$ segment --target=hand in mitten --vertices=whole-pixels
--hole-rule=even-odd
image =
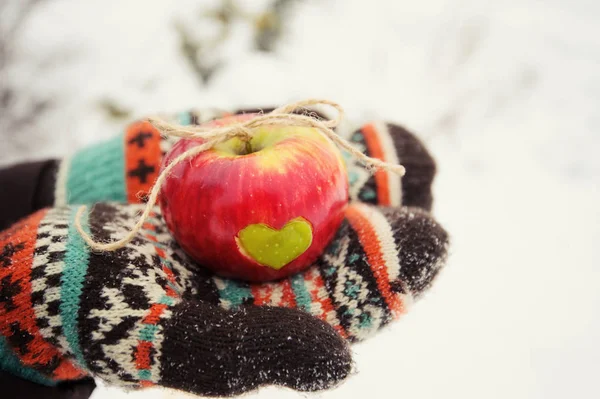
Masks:
[[[137,203],[141,201],[139,193],[148,192],[158,175],[162,156],[172,146],[172,140],[165,138],[148,122],[138,121],[129,125],[123,134],[102,143],[95,144],[64,159],[22,164],[0,171],[0,186],[12,195],[1,198],[2,204],[0,211],[0,228],[6,227],[20,218],[44,207],[110,201]],[[359,163],[347,155],[351,199],[374,204],[394,206],[414,206],[429,210],[432,204],[431,185],[435,172],[435,163],[423,145],[416,137],[400,126],[381,122],[373,122],[365,125],[351,134],[341,132],[362,151],[370,156],[391,162],[402,163],[408,171],[402,179],[391,173],[381,170],[372,175]],[[183,124],[198,124],[226,114],[216,111],[186,112],[169,118]],[[251,113],[259,110],[240,110],[235,113]]]
[[[91,253],[73,225],[76,208],[65,207],[39,211],[0,235],[0,332],[6,343],[21,360],[20,367],[47,379],[66,380],[91,375],[125,388],[139,388],[155,384],[205,395],[229,395],[243,392],[264,384],[278,384],[301,390],[315,390],[329,387],[347,376],[351,369],[351,356],[345,340],[362,340],[400,314],[428,287],[446,256],[447,233],[425,212],[414,208],[381,208],[357,203],[348,208],[345,221],[321,258],[305,272],[278,282],[262,284],[247,284],[210,275],[188,259],[168,233],[158,210],[128,246],[112,252]],[[94,206],[83,226],[97,241],[114,240],[130,229],[141,206],[101,203]]]
[[[240,294],[242,298],[241,303],[253,302],[256,304],[265,304],[283,306],[297,305],[298,306],[305,310],[310,310],[302,306],[303,302],[306,306],[306,297],[302,301],[303,296],[301,291],[295,298],[293,303],[289,303],[289,295],[283,295],[290,289],[286,290],[285,284],[283,287],[271,287],[271,284],[247,286],[245,290],[243,286],[238,287],[238,284],[232,281],[223,285],[223,281],[227,282],[227,280],[222,280],[221,283],[224,287],[234,286],[234,289],[225,289],[224,292],[229,292],[233,294],[233,297],[229,298],[226,294],[221,300],[224,305],[237,307],[236,305],[240,303]],[[397,204],[401,197],[400,192],[401,188],[398,184],[394,184],[394,181],[387,176],[383,175],[375,176],[369,187],[368,181],[370,176],[366,179],[360,179],[360,172],[353,177],[352,171],[357,169],[356,165],[352,164],[349,165],[350,179],[354,186],[359,188],[352,193],[355,200],[360,193],[367,193],[362,199],[371,201],[376,203],[391,204]],[[373,248],[377,247],[375,242],[382,239],[381,232],[376,229],[372,229],[371,233],[375,238],[375,240],[366,241],[362,241],[363,236],[359,237],[360,244],[364,246],[368,262],[377,261],[384,259],[384,263],[389,266],[388,261],[393,258],[392,254],[397,257],[398,248],[394,247],[391,251],[390,249],[393,244],[381,245],[381,248],[387,248],[387,251],[383,250],[382,254],[376,255],[377,251],[373,252]],[[375,130],[375,134],[373,134],[374,126],[367,126],[365,131],[369,137],[369,128],[370,130],[370,141],[368,138],[358,142],[359,145],[363,144],[362,149],[369,152],[369,155],[375,156],[376,155],[380,158],[389,161],[394,161],[394,158],[389,158],[390,153],[386,154],[381,153],[377,155],[377,149],[381,150],[381,143],[378,143],[378,140],[372,140],[373,137],[377,138],[382,135]],[[381,317],[382,313],[381,310],[373,323],[370,317],[365,317],[366,312],[362,312],[360,323],[361,327],[367,327],[367,332],[372,325],[376,328],[386,321],[390,314],[398,314],[399,309],[403,307],[399,305],[400,301],[387,302],[389,313],[387,317]],[[360,333],[361,329],[356,330],[356,323],[349,326],[348,330],[344,330],[343,323],[333,323],[341,334],[351,339],[359,339],[365,336]],[[381,280],[381,274],[376,271],[382,268],[378,267],[371,267],[376,278],[379,289],[383,289],[383,297],[387,299],[394,297],[384,293],[389,292],[389,286],[386,291],[385,285],[381,286],[380,282],[386,279]],[[69,161],[64,161],[60,169],[64,173],[58,172],[58,183],[54,185],[56,188],[55,192],[60,193],[62,186],[59,181],[64,180],[65,175],[64,171],[69,169],[62,166],[69,165]],[[431,274],[425,273],[420,273],[424,270],[421,268],[414,269],[420,272],[419,277],[416,281],[427,282]],[[82,180],[74,179],[79,183],[75,184],[75,188],[85,188],[85,192],[90,187],[86,187],[86,182],[89,183],[89,180],[84,179]],[[425,193],[429,192],[429,186],[431,179],[421,179],[420,182],[425,188]],[[129,144],[133,144],[138,139],[144,142],[144,137],[148,139],[147,135],[140,135],[140,137],[136,137],[131,140],[127,141]],[[346,309],[343,314],[346,316],[356,314],[356,313],[351,306],[350,309]],[[331,322],[330,315],[331,317],[331,312],[325,312],[321,310],[320,314],[314,314],[323,317],[323,315],[328,315],[327,320]],[[338,284],[335,286],[337,290],[336,293],[341,289],[345,289],[348,284],[344,284],[344,286]],[[265,383],[261,379],[254,378],[251,380],[258,384]],[[375,257],[371,259],[367,256],[369,252],[369,248],[371,248],[372,255]],[[275,301],[271,300],[270,290],[273,289]],[[369,230],[366,224],[363,224],[358,227],[359,230],[363,228]],[[410,290],[404,290],[405,287],[401,287],[400,292],[410,293]],[[267,379],[266,382],[278,383],[277,380]],[[352,219],[351,212],[351,208],[349,208],[348,220]],[[433,176],[433,167],[430,167],[430,178]],[[386,136],[389,142],[389,134],[386,133],[383,137],[384,141]],[[374,220],[378,219],[371,214],[367,215]],[[378,131],[382,132],[387,132],[386,127]],[[341,273],[345,280],[348,278],[345,273]],[[82,159],[93,159],[94,157],[87,156]],[[106,173],[100,173],[101,177],[107,177]],[[355,262],[352,257],[348,259],[350,263]],[[197,290],[202,296],[205,290]],[[363,133],[357,133],[352,137],[355,138]],[[353,292],[351,296],[352,298],[356,297],[356,292]],[[364,286],[360,293],[369,288]],[[258,296],[253,295],[254,291],[258,291]],[[339,299],[339,295],[334,294],[334,298]],[[341,302],[341,307],[345,307],[345,302]],[[340,316],[339,320],[345,320],[345,317]],[[281,298],[287,299],[285,302],[281,302]],[[319,386],[326,386],[327,384],[320,383]],[[249,290],[250,294],[244,294],[244,291],[248,291]],[[132,190],[131,192],[139,192],[140,188],[136,191]],[[353,290],[356,291],[359,287],[354,287]],[[110,184],[106,184],[106,187],[110,188]],[[428,260],[426,260],[423,265],[427,264]],[[318,283],[318,279],[312,283]],[[367,192],[370,187],[371,193]],[[279,381],[279,383],[286,384],[284,382]],[[413,292],[420,292],[418,289]],[[359,295],[361,298],[366,295]],[[36,194],[36,189],[32,191]],[[185,381],[190,381],[187,377]],[[124,169],[120,168],[122,174],[123,170]],[[93,178],[92,183],[96,182]],[[149,384],[148,382],[142,383],[143,384]],[[290,284],[289,282],[287,288],[289,288]],[[267,289],[266,293],[262,291]],[[445,249],[440,252],[444,253]],[[429,163],[433,166],[433,162]],[[418,188],[418,184],[414,187]],[[367,190],[363,190],[364,186]],[[422,206],[430,206],[426,204]],[[417,283],[414,287],[418,287]],[[305,388],[297,388],[301,390]],[[101,164],[96,164],[96,166],[101,165]],[[435,243],[440,245],[440,242]],[[160,141],[164,144],[166,142]],[[134,216],[131,214],[130,218]],[[409,272],[407,276],[411,275]],[[407,294],[409,299],[410,295]],[[100,149],[103,146],[99,146]],[[428,155],[425,152],[424,155]],[[60,194],[59,196],[56,198],[60,198]],[[241,290],[237,289],[241,287]],[[366,146],[364,145],[366,141]],[[442,242],[442,247],[444,246]]]

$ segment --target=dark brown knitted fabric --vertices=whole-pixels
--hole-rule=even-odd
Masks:
[[[427,210],[431,210],[433,201],[433,197],[431,187],[436,171],[436,165],[434,160],[421,141],[413,134],[401,126],[393,124],[387,124],[394,142],[397,154],[401,164],[406,168],[406,173],[402,180],[403,196],[403,205],[418,207]]]
[[[389,220],[395,221],[391,225],[396,245],[399,250],[398,256],[403,260],[403,266],[400,271],[401,280],[413,294],[414,298],[419,298],[431,285],[446,260],[447,248],[449,241],[448,233],[436,222],[432,219],[428,212],[416,207],[409,208],[407,212],[399,208],[384,208],[382,212]]]
[[[209,396],[225,396],[239,394],[265,384],[275,384],[302,391],[313,391],[329,385],[326,381],[342,381],[351,370],[351,356],[346,344],[334,329],[310,315],[284,308],[270,307],[244,307],[236,311],[228,312],[201,302],[185,302],[173,309],[174,315],[165,327],[166,338],[162,345],[162,350],[170,360],[163,364],[163,385]]]

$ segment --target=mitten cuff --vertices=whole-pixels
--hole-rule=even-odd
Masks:
[[[0,198],[0,230],[4,229],[19,219],[41,208],[52,205],[53,196],[54,176],[56,172],[57,165],[57,161],[53,160],[41,161],[17,164],[0,170],[0,186],[3,195]]]

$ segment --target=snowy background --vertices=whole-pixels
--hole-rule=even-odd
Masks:
[[[133,117],[203,106],[231,107],[278,104],[309,97],[326,97],[341,103],[356,123],[379,117],[406,125],[422,138],[438,160],[435,215],[453,235],[453,247],[448,266],[430,293],[406,317],[371,340],[354,347],[357,373],[336,390],[310,395],[270,387],[251,394],[247,398],[538,398],[600,398],[597,374],[600,362],[600,219],[599,215],[600,137],[600,6],[597,0],[465,0],[375,1],[353,0],[258,1],[152,1],[0,0],[0,164],[66,154],[88,143],[111,136]],[[183,398],[185,394],[157,390],[128,394],[115,389],[99,388],[92,399]]]

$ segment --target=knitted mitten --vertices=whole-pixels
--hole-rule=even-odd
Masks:
[[[2,365],[28,378],[46,382],[75,379],[90,375],[128,389],[159,385],[205,395],[233,395],[266,384],[277,384],[300,390],[315,390],[329,387],[347,376],[351,369],[351,356],[345,338],[351,341],[363,339],[406,311],[411,302],[428,287],[446,257],[447,234],[426,212],[416,208],[380,208],[364,204],[355,204],[348,207],[345,220],[323,256],[306,271],[281,281],[261,284],[250,284],[213,276],[189,260],[169,234],[157,208],[142,230],[129,245],[113,252],[91,253],[73,226],[76,207],[61,207],[39,211],[0,234],[0,331],[5,349],[10,348],[20,361]],[[100,202],[94,206],[83,225],[95,240],[106,241],[116,238],[131,228],[142,206]]]
[[[42,171],[26,165],[22,166],[28,174],[43,174],[45,185],[51,189],[51,194],[31,200],[44,206],[56,206],[107,201],[140,203],[140,192],[148,192],[158,175],[163,154],[173,145],[172,139],[161,138],[159,132],[148,122],[138,121],[129,125],[122,134],[110,140],[88,147],[63,160],[44,163]],[[435,172],[435,163],[421,142],[413,135],[400,126],[379,122],[368,124],[348,136],[367,155],[391,162],[402,163],[408,172],[402,179],[381,169],[373,175],[367,172],[363,166],[350,157],[346,157],[351,185],[351,199],[380,205],[399,206],[415,206],[429,210],[432,204],[431,185]],[[187,112],[168,118],[183,124],[199,124],[227,113],[205,112]],[[238,113],[256,111],[241,109]],[[0,183],[4,179],[0,170]],[[14,186],[19,183],[5,182]],[[345,131],[340,134],[348,135]]]

